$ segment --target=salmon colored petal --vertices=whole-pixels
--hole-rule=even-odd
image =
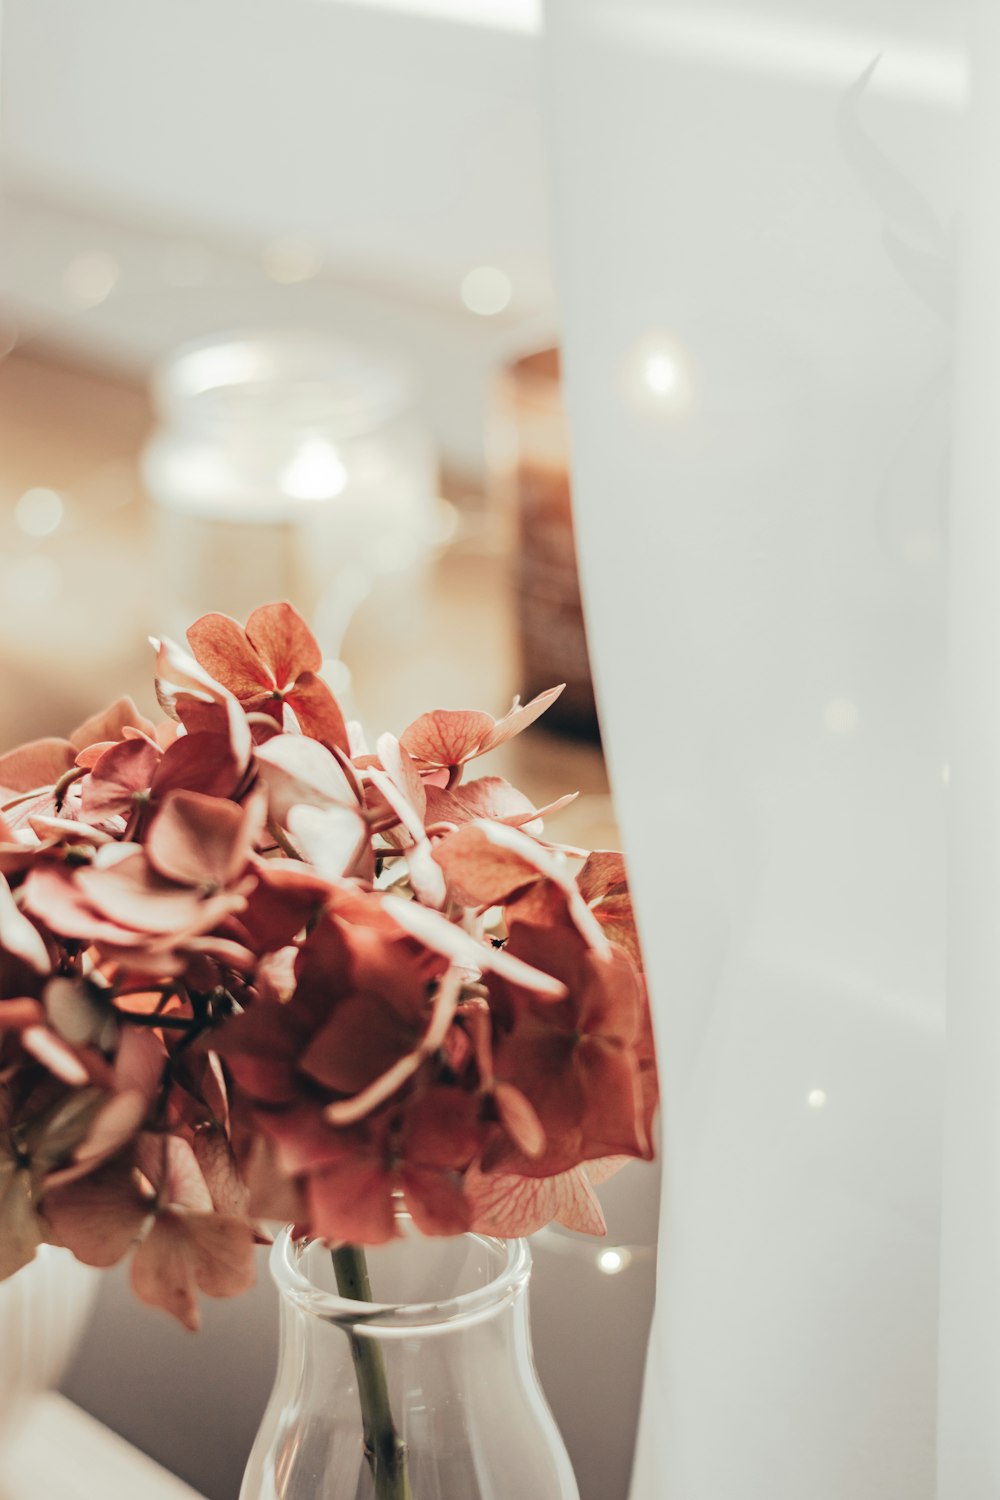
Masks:
[[[310,862],[319,876],[330,881],[354,875],[365,878],[372,866],[367,824],[357,808],[331,805],[324,807],[296,805],[289,809],[286,818],[288,832],[297,851]]]
[[[471,1205],[472,1231],[503,1237],[520,1237],[533,1234],[555,1219],[582,1234],[605,1235],[606,1226],[601,1206],[589,1184],[577,1168],[549,1178],[533,1178],[503,1173],[483,1174],[473,1167],[465,1176],[465,1191]]]
[[[85,783],[82,795],[82,810],[85,817],[92,819],[103,819],[117,815],[130,816],[138,800],[146,798],[161,757],[160,749],[143,737],[120,741],[103,753],[95,763]]]
[[[85,1139],[77,1149],[72,1163],[56,1172],[51,1180],[60,1184],[71,1181],[94,1171],[96,1166],[121,1151],[125,1145],[136,1137],[144,1123],[149,1109],[149,1101],[137,1090],[127,1090],[112,1096],[98,1112]]]
[[[46,1025],[28,1027],[21,1033],[21,1041],[26,1050],[47,1068],[52,1075],[72,1087],[82,1087],[88,1083],[90,1076],[74,1049]]]
[[[409,1166],[460,1170],[466,1168],[481,1147],[482,1129],[478,1120],[479,1102],[476,1096],[455,1088],[434,1086],[407,1105],[403,1124],[400,1148],[403,1159]]]
[[[133,1260],[131,1279],[134,1291],[145,1303],[165,1309],[192,1331],[197,1331],[201,1321],[198,1299],[199,1290],[218,1298],[236,1295],[252,1286],[255,1278],[252,1231],[246,1223],[219,1215],[181,1215],[168,1210],[160,1213]]]
[[[361,1155],[347,1158],[310,1176],[307,1189],[311,1233],[331,1243],[380,1244],[399,1236],[391,1180],[381,1160]]]
[[[164,1309],[191,1331],[197,1333],[201,1324],[195,1261],[190,1241],[180,1216],[170,1213],[160,1214],[132,1260],[131,1285],[138,1298],[148,1305]]]
[[[285,701],[293,711],[304,735],[330,746],[335,746],[347,756],[351,752],[348,729],[340,706],[327,683],[310,670],[298,676],[292,689],[287,692]]]
[[[0,1002],[0,1031],[21,1031],[28,1027],[44,1025],[46,1020],[45,1010],[38,1000],[28,997],[20,997]]]
[[[550,999],[562,999],[565,994],[565,984],[539,968],[534,968],[506,950],[477,940],[439,912],[393,895],[384,897],[384,908],[402,929],[418,939],[434,952],[471,971],[482,972],[493,971]]]
[[[499,904],[542,877],[537,864],[526,859],[521,851],[496,846],[479,824],[468,823],[437,842],[434,848],[434,858],[441,868],[453,897],[463,905],[471,907]]]
[[[155,689],[162,708],[174,718],[178,717],[178,695],[189,694],[198,702],[222,706],[234,756],[241,768],[249,765],[252,743],[249,725],[239,699],[227,688],[212,677],[195,659],[169,639],[158,640],[151,638],[157,654]],[[198,728],[213,728],[214,724],[198,725]]]
[[[130,697],[122,696],[102,711],[87,719],[73,730],[69,737],[71,744],[80,750],[102,741],[114,741],[122,739],[126,728],[136,730],[148,736],[154,736],[155,730],[151,722],[141,714]]]
[[[575,801],[578,793],[567,794],[537,809],[526,796],[500,777],[483,777],[457,786],[449,790],[425,785],[427,796],[426,824],[449,823],[459,826],[473,819],[492,819],[523,829],[534,836],[539,836],[543,830],[542,819]]]
[[[218,798],[228,798],[238,789],[245,769],[237,762],[229,735],[208,731],[195,731],[181,736],[168,748],[159,761],[151,781],[151,789],[155,798],[163,800],[171,790],[193,791]]]
[[[476,711],[436,710],[421,716],[406,729],[400,738],[400,743],[412,758],[429,766],[448,767],[459,766],[480,752],[480,746],[494,728],[495,722],[491,715]]]
[[[564,690],[565,684],[561,684],[538,695],[526,705],[520,705],[517,699],[509,713],[496,722],[484,739],[479,750],[480,754],[486,753],[520,733],[539,718],[556,700]]]
[[[177,791],[170,795],[151,824],[145,847],[150,864],[161,875],[190,887],[226,886],[245,868],[253,848],[246,813],[236,804],[200,793]]]
[[[240,698],[251,697],[263,690],[273,690],[276,685],[275,677],[238,622],[224,614],[209,613],[199,619],[187,632],[187,639],[195,659],[210,676]]]
[[[447,1236],[465,1233],[471,1227],[472,1211],[464,1192],[461,1180],[455,1175],[432,1169],[412,1166],[404,1162],[398,1172],[406,1203],[416,1226],[422,1234]]]
[[[19,908],[9,885],[4,876],[0,873],[0,949],[11,956],[18,959],[36,972],[43,974],[51,972],[51,965],[46,944],[38,930]]]
[[[322,664],[322,652],[315,638],[302,618],[289,602],[278,602],[260,606],[252,612],[247,621],[246,637],[270,671],[279,688],[288,688],[302,673],[318,671]]]
[[[298,1059],[298,1066],[325,1088],[341,1093],[354,1095],[361,1092],[412,1052],[420,1036],[420,1028],[399,1013],[391,1004],[375,996],[360,994],[347,997],[336,1006],[330,1018],[316,1033]],[[347,1119],[334,1117],[337,1123],[349,1123]],[[370,1111],[361,1109],[358,1119]]]
[[[27,792],[54,785],[64,773],[72,768],[75,762],[75,748],[67,740],[47,738],[34,741],[0,755],[0,788],[14,792]]]
[[[86,1178],[46,1192],[43,1205],[44,1218],[51,1225],[56,1242],[69,1248],[78,1259],[91,1266],[107,1268],[121,1260],[137,1238],[150,1211],[150,1204],[140,1193],[131,1163],[127,1158],[120,1157],[89,1173]]]
[[[565,899],[569,916],[589,947],[602,957],[610,957],[610,945],[597,920],[582,896],[565,858],[543,847],[523,831],[498,822],[485,820],[467,826],[448,838],[454,839],[463,838],[469,848],[474,847],[474,829],[479,831],[480,839],[496,853],[504,852],[518,856],[561,891]]]
[[[249,1190],[239,1174],[227,1132],[219,1125],[206,1125],[196,1131],[193,1138],[193,1150],[211,1197],[214,1208],[217,1212],[245,1219],[249,1208]]]
[[[378,758],[382,768],[391,781],[399,790],[421,824],[426,810],[427,792],[423,781],[411,756],[397,739],[392,734],[383,734],[377,741]]]
[[[546,1134],[536,1111],[522,1091],[509,1082],[498,1081],[494,1084],[493,1095],[500,1121],[519,1150],[525,1155],[532,1158],[541,1156],[546,1146]]]
[[[198,894],[189,887],[166,881],[148,866],[143,856],[139,855],[108,870],[89,868],[79,869],[72,878],[81,903],[85,903],[93,919],[89,924],[81,909],[74,936],[93,935],[93,940],[123,941],[109,930],[108,923],[128,937],[139,934],[159,935],[182,932],[200,921],[202,903]],[[69,924],[63,918],[60,929],[65,933]]]
[[[201,1291],[212,1298],[227,1298],[239,1295],[251,1288],[256,1281],[256,1266],[254,1252],[255,1237],[251,1226],[239,1217],[217,1213],[184,1215],[185,1226],[194,1247],[196,1280]]]
[[[66,818],[42,816],[31,817],[30,824],[31,829],[41,841],[70,842],[90,845],[97,847],[114,841],[111,833],[96,828],[89,824]],[[18,868],[13,857],[0,855],[0,866],[6,870],[12,870]]]
[[[62,936],[90,941],[104,941],[127,945],[140,940],[134,929],[109,920],[97,913],[68,869],[39,867],[31,871],[23,887],[25,906],[55,933]]]
[[[577,878],[581,893],[588,902],[602,899],[615,887],[627,887],[626,870],[623,855],[614,851],[595,851],[588,856]]]
[[[271,816],[283,825],[292,806],[303,805],[319,808],[341,805],[358,811],[358,800],[347,774],[333,753],[317,741],[301,735],[281,734],[256,747],[255,755],[261,779],[267,790]]]
[[[297,861],[281,859],[259,859],[254,861],[257,884],[247,898],[246,906],[239,920],[239,934],[253,953],[264,954],[285,948],[322,909],[329,891],[328,883],[307,865]]]
[[[451,970],[439,983],[427,1031],[413,1046],[414,1028],[386,1004],[376,1006],[369,996],[350,997],[336,1012],[332,1021],[318,1035],[299,1065],[328,1085],[348,1094],[355,1090],[354,1097],[328,1105],[323,1115],[330,1124],[343,1125],[359,1121],[389,1100],[443,1044],[456,1009],[461,983],[461,973]],[[344,1062],[362,1060],[364,1082],[349,1078]],[[359,1030],[353,1043],[344,1023],[347,1014]],[[379,1047],[383,1054],[382,1072],[371,1078]],[[325,1077],[318,1072],[314,1060],[321,1058],[326,1070]]]

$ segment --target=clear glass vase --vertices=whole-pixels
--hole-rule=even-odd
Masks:
[[[367,1252],[373,1303],[349,1300],[339,1295],[330,1251],[317,1241],[295,1240],[287,1230],[278,1235],[271,1257],[272,1274],[281,1292],[281,1343],[276,1383],[244,1476],[240,1500],[579,1500],[571,1464],[533,1367],[528,1316],[529,1249],[523,1240],[503,1241],[476,1235],[431,1240],[409,1231],[399,1241]]]

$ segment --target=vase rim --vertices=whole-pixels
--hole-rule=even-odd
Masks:
[[[441,1331],[490,1317],[509,1305],[525,1287],[531,1272],[531,1253],[526,1239],[505,1239],[474,1233],[457,1237],[475,1240],[503,1256],[502,1269],[489,1282],[450,1298],[408,1303],[358,1302],[317,1286],[298,1266],[296,1248],[317,1243],[309,1237],[296,1238],[290,1225],[276,1234],[270,1256],[270,1272],[281,1294],[301,1310],[324,1321],[347,1325],[360,1332],[366,1327],[379,1332],[408,1334]]]

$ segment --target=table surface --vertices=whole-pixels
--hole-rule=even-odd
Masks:
[[[36,1398],[14,1420],[13,1431],[0,1437],[0,1500],[201,1500],[196,1492],[65,1398],[53,1393]]]

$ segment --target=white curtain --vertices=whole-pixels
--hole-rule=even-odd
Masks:
[[[652,986],[663,1089],[664,1188],[658,1289],[633,1500],[929,1500],[935,1492],[939,1248],[945,1074],[946,862],[950,768],[946,726],[947,573],[953,435],[956,233],[968,93],[960,11],[951,0],[689,0],[547,0],[547,89],[556,261],[563,307],[581,567],[606,741]],[[968,1484],[945,1500],[994,1500],[1000,1489]]]

